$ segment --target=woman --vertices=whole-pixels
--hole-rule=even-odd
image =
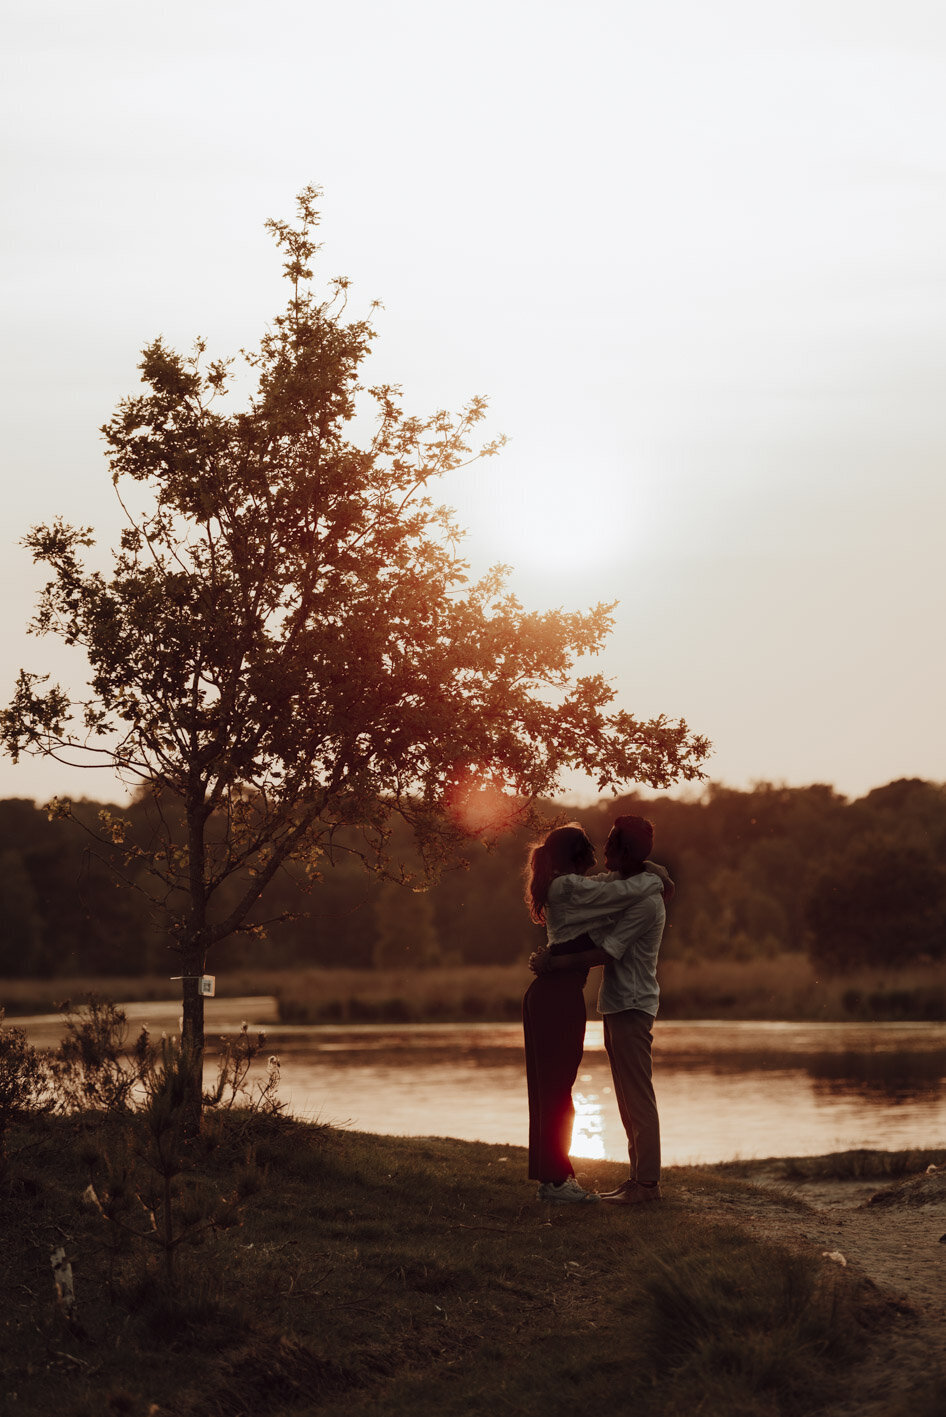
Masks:
[[[539,1181],[538,1198],[556,1203],[596,1202],[599,1196],[579,1186],[569,1159],[574,1113],[571,1092],[582,1056],[586,1014],[583,991],[588,967],[567,967],[538,974],[522,1001],[529,1103],[529,1178]],[[552,830],[543,843],[530,852],[527,875],[526,901],[534,921],[546,924],[550,958],[596,950],[595,943],[585,932],[592,927],[605,925],[626,907],[662,890],[662,880],[648,870],[627,879],[588,879],[596,860],[593,846],[582,829],[574,824]]]

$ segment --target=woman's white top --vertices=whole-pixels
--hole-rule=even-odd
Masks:
[[[595,926],[607,926],[625,907],[652,896],[661,896],[663,883],[657,874],[646,871],[627,878],[587,877],[575,874],[562,875],[552,880],[545,906],[544,914],[549,946],[567,942]],[[597,931],[599,945],[608,948]]]

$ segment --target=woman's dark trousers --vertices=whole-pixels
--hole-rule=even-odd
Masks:
[[[583,987],[584,971],[563,971],[538,977],[526,992],[523,1002],[523,1016],[529,1107],[529,1178],[543,1182],[560,1183],[573,1173],[569,1155],[575,1113],[571,1093],[582,1057],[586,1017]]]

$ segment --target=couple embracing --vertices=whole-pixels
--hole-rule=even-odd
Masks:
[[[605,847],[606,874],[592,875],[596,856],[590,839],[577,824],[556,828],[529,855],[526,898],[533,920],[546,926],[548,942],[529,959],[536,977],[524,997],[523,1012],[529,1105],[529,1177],[539,1182],[538,1199],[555,1203],[609,1202],[628,1206],[660,1199],[660,1133],[652,1076],[652,1028],[658,1005],[656,962],[673,885],[665,869],[648,860],[653,844],[653,825],[642,817],[617,817]],[[598,1003],[621,1118],[627,1134],[630,1175],[619,1188],[600,1196],[579,1186],[568,1155],[575,1113],[571,1093],[582,1057],[586,1017],[583,989],[590,966],[605,965]]]

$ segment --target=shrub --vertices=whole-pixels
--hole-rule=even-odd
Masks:
[[[5,1167],[7,1155],[7,1136],[12,1126],[18,1121],[32,1115],[49,1111],[53,1105],[53,1097],[48,1070],[45,1060],[28,1041],[23,1029],[3,1027],[4,1012],[0,1009],[0,1172]]]
[[[84,1010],[74,1011],[66,1004],[66,1034],[51,1062],[52,1080],[60,1103],[67,1111],[83,1110],[127,1112],[132,1109],[136,1092],[140,1093],[147,1077],[154,1070],[156,1054],[146,1027],[142,1028],[130,1050],[126,1049],[127,1021],[124,1011],[113,1003],[89,994]]]

